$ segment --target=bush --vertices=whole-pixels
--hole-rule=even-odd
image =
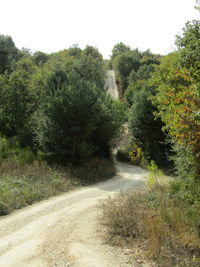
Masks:
[[[127,148],[122,148],[124,149],[119,149],[117,152],[117,160],[128,163],[130,163],[129,149]]]
[[[106,226],[107,236],[112,242],[114,245],[116,241],[117,242],[129,241],[135,238],[135,237],[139,237],[142,233],[142,229],[140,221],[143,215],[143,211],[141,211],[141,205],[139,201],[135,202],[135,198],[140,197],[138,194],[134,195],[129,194],[125,194],[121,193],[118,197],[112,198],[111,197],[105,202],[100,206],[101,211],[101,215],[100,220],[102,225]]]
[[[7,139],[3,137],[0,137],[0,164],[2,161],[3,160],[9,157],[10,155],[10,145]]]
[[[71,190],[77,186],[86,185],[104,180],[113,177],[116,172],[114,163],[108,159],[96,158],[91,159],[88,163],[81,167],[75,169],[69,168],[53,167],[48,165],[42,159],[43,155],[38,155],[33,157],[32,152],[27,149],[12,148],[11,153],[8,158],[1,161],[0,168],[0,215],[5,215],[16,209],[18,209],[47,198]],[[7,147],[7,139],[3,139],[5,143]],[[1,147],[5,147],[2,142]]]
[[[174,171],[177,176],[183,179],[187,179],[191,180],[194,178],[196,173],[197,173],[195,161],[195,157],[194,155],[189,149],[178,144],[174,144],[173,147],[173,155],[169,158],[173,161],[174,165]]]
[[[75,169],[74,172],[74,176],[78,179],[79,179],[81,184],[89,184],[94,183],[105,180],[106,179],[111,178],[116,174],[116,170],[115,166],[113,162],[107,159],[99,158],[94,158],[90,160],[87,163],[81,167]]]
[[[200,265],[200,186],[200,182],[177,180],[172,181],[168,184],[159,184],[159,180],[151,186],[148,191],[141,193],[130,192],[111,199],[111,197],[101,205],[100,221],[106,232],[106,238],[113,244],[125,244],[131,247],[135,244],[142,246],[144,251],[146,251],[145,255],[157,261],[158,265],[162,267],[171,266],[179,266],[196,267]],[[155,170],[151,163],[151,169]]]
[[[19,144],[13,139],[9,140],[3,137],[0,137],[0,162],[1,164],[4,160],[8,159],[14,163],[25,164],[30,164],[34,162],[37,158],[37,157],[30,148],[26,147],[23,148],[19,146]]]
[[[142,164],[143,162],[143,153],[141,147],[140,147],[135,143],[133,142],[131,146],[131,150],[129,152],[129,156],[132,164],[137,165],[144,165]]]
[[[68,171],[55,170],[43,164],[39,164],[36,162],[32,164],[26,165],[14,165],[11,163],[11,168],[9,167],[8,162],[4,162],[0,168],[1,173],[0,178],[0,215],[5,215],[16,209],[26,206],[38,201],[60,193],[65,192],[74,187],[74,183],[72,178],[69,175]]]
[[[120,161],[135,165],[137,165],[142,167],[146,167],[147,164],[143,156],[143,153],[141,147],[137,145],[134,141],[130,142],[129,140],[129,143],[125,146],[121,148],[117,151],[117,159]]]

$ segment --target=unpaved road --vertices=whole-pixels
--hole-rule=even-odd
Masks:
[[[115,73],[113,70],[108,70],[107,73],[107,77],[105,85],[105,88],[111,96],[112,98],[117,99],[118,99],[118,89],[116,84]]]
[[[147,172],[139,167],[132,166],[122,163],[117,163],[117,176],[105,182],[73,191],[41,202],[15,212],[10,215],[0,218],[0,267],[47,267],[51,266],[63,267],[67,266],[76,267],[102,267],[135,266],[134,263],[130,263],[124,255],[120,255],[116,248],[112,248],[105,244],[98,229],[98,224],[96,219],[98,212],[97,208],[99,201],[114,195],[122,190],[130,189],[139,190],[143,188],[146,180]]]

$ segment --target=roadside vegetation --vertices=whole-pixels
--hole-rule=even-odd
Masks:
[[[131,192],[122,194],[115,198],[109,199],[101,205],[100,210],[101,212],[100,221],[105,230],[104,236],[108,242],[115,246],[120,246],[128,248],[132,251],[133,258],[135,255],[134,250],[137,246],[143,251],[140,256],[140,260],[150,259],[157,263],[159,267],[183,266],[200,267],[200,197],[200,182],[176,180],[167,185],[158,183],[150,187],[146,192],[140,193]]]
[[[116,72],[121,91],[121,97],[129,106],[129,141],[122,145],[117,154],[118,159],[129,163],[138,165],[149,169],[150,173],[146,191],[141,193],[130,192],[122,194],[116,198],[110,199],[102,204],[100,220],[105,227],[106,237],[112,244],[126,246],[134,250],[135,243],[142,248],[146,257],[154,260],[159,267],[176,266],[200,266],[200,53],[200,21],[194,20],[186,23],[181,35],[176,37],[177,51],[165,56],[154,55],[149,51],[143,52],[129,47],[122,43],[117,44],[114,48],[110,63]],[[174,177],[168,180],[158,169],[160,169]]]
[[[52,54],[46,54],[40,51],[33,53],[27,49],[18,50],[11,37],[0,35],[0,132],[0,215],[7,214],[13,210],[46,198],[72,189],[78,185],[85,185],[112,177],[115,173],[114,163],[110,159],[111,141],[118,132],[126,117],[123,105],[120,101],[111,99],[104,90],[106,64],[97,48],[88,45],[83,51],[77,46]]]
[[[200,20],[186,22],[182,35],[176,37],[177,51],[164,56],[153,53],[149,50],[142,52],[119,42],[113,47],[111,60],[104,60],[97,48],[88,45],[82,50],[76,45],[57,53],[47,54],[40,51],[33,53],[28,49],[19,50],[10,36],[0,35],[0,208],[0,215],[4,215],[14,210],[54,195],[85,185],[112,177],[115,173],[115,168],[111,158],[111,151],[116,140],[128,128],[128,138],[118,151],[117,156],[120,160],[149,169],[150,173],[147,192],[137,194],[130,192],[108,200],[102,206],[101,221],[105,227],[107,233],[106,237],[114,244],[125,244],[131,247],[138,242],[143,246],[148,256],[156,260],[159,266],[200,266],[200,52]],[[121,100],[114,100],[104,91],[105,74],[108,67],[115,70]],[[171,174],[175,177],[168,181],[159,169]],[[199,1],[197,1],[197,12],[199,12]]]
[[[44,159],[45,155],[40,152],[36,154],[33,153],[30,148],[22,148],[16,145],[12,144],[5,138],[0,138],[0,145],[1,154],[0,161],[0,215],[5,215],[16,209],[18,209],[47,198],[67,191],[76,189],[76,188],[94,183],[113,177],[115,174],[115,166],[111,160],[103,158],[93,158],[83,165],[77,167],[48,164]]]

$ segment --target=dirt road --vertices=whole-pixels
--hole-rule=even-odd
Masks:
[[[146,171],[138,167],[131,166],[123,163],[116,163],[118,174],[111,180],[70,192],[33,205],[13,213],[0,219],[0,267],[47,267],[52,266],[63,267],[67,266],[82,267],[136,266],[132,263],[128,262],[126,257],[119,254],[117,250],[104,243],[99,232],[96,218],[98,211],[97,206],[100,201],[119,192],[131,188],[138,190],[144,186],[146,179]]]
[[[113,70],[108,70],[107,73],[107,77],[105,85],[105,88],[111,96],[112,98],[117,99],[118,99],[118,89],[116,84],[115,73]]]

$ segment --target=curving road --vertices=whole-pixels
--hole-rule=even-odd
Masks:
[[[124,163],[116,162],[117,175],[111,179],[85,188],[80,189],[46,200],[12,213],[12,214],[0,218],[0,267],[112,267],[137,266],[127,254],[116,248],[111,247],[103,242],[102,231],[98,231],[98,205],[100,201],[116,194],[123,190],[131,189],[138,191],[145,187],[147,171],[138,167],[130,165]],[[106,83],[106,88],[111,96],[116,99],[118,98],[118,92],[116,84],[114,71],[108,71]],[[149,267],[149,264],[143,264],[139,265]]]
[[[15,212],[10,215],[0,218],[0,267],[64,267],[68,266],[72,267],[105,267],[134,266],[133,262],[129,264],[126,256],[118,253],[116,248],[113,248],[103,242],[101,235],[96,229],[97,223],[96,218],[98,211],[96,207],[99,201],[116,194],[123,190],[129,189],[140,190],[144,187],[146,179],[147,172],[141,168],[122,163],[117,162],[117,176],[108,181],[104,182],[55,197],[41,202]]]

